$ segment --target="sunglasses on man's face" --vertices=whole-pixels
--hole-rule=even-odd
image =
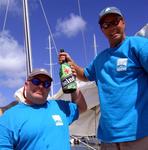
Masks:
[[[104,23],[100,24],[101,28],[106,29],[107,29],[112,26],[117,26],[119,23],[121,19],[121,17],[119,17],[114,20],[110,22],[102,22]]]
[[[45,89],[48,89],[51,85],[51,81],[48,80],[42,81],[41,80],[37,78],[33,78],[33,79],[28,80],[31,81],[33,85],[39,86],[41,83]]]

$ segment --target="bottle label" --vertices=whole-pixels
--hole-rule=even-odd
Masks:
[[[71,73],[71,75],[65,78],[63,78],[61,84],[62,82],[62,87],[64,87],[73,82],[75,82],[75,78]]]
[[[62,65],[61,63],[60,74],[62,88],[64,93],[70,93],[76,90],[77,87],[75,76],[74,77],[70,66],[68,63],[63,63]]]
[[[62,64],[60,74],[61,79],[66,77],[70,75],[71,74],[72,74],[71,68],[70,68],[69,64],[65,63],[66,64]]]

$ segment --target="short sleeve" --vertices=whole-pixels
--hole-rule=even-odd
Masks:
[[[59,100],[56,101],[59,106],[59,107],[65,114],[69,125],[74,121],[77,119],[78,119],[79,115],[78,107],[77,104],[73,103],[69,101]]]
[[[96,75],[95,70],[94,61],[93,61],[85,68],[84,69],[84,74],[87,79],[91,81],[95,81],[96,79]]]
[[[0,149],[5,150],[9,150],[13,149],[13,141],[12,132],[8,129],[2,125],[0,123]]]

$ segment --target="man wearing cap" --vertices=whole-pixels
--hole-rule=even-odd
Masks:
[[[80,113],[86,111],[87,107],[85,100],[81,92],[78,88],[75,92],[71,93],[72,102],[68,101],[60,100],[51,100],[47,101],[47,97],[50,90],[52,79],[51,77],[45,69],[36,69],[31,72],[25,82],[24,87],[23,93],[24,97],[24,102],[20,103],[13,107],[7,110],[0,118],[0,149],[4,149],[27,150],[70,150],[69,131],[68,127],[73,121],[77,119]]]
[[[148,150],[148,123],[147,119],[148,115],[148,39],[142,37],[130,36],[125,36],[125,21],[123,16],[121,12],[118,8],[114,7],[107,7],[101,11],[99,15],[99,19],[98,23],[102,31],[108,40],[110,46],[100,53],[96,57],[86,68],[82,68],[76,64],[68,54],[63,52],[59,54],[59,62],[61,62],[66,58],[68,62],[74,67],[77,73],[77,77],[81,80],[86,81],[95,81],[98,87],[100,101],[101,115],[99,123],[98,132],[97,136],[101,143],[101,150]]]

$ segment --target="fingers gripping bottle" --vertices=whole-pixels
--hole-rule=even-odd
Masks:
[[[76,91],[77,87],[76,80],[76,78],[73,74],[70,66],[67,61],[68,60],[66,60],[62,62],[60,68],[60,74],[59,72],[60,76],[62,89],[64,93],[71,93],[75,91]],[[60,52],[64,52],[64,49],[61,49]]]

